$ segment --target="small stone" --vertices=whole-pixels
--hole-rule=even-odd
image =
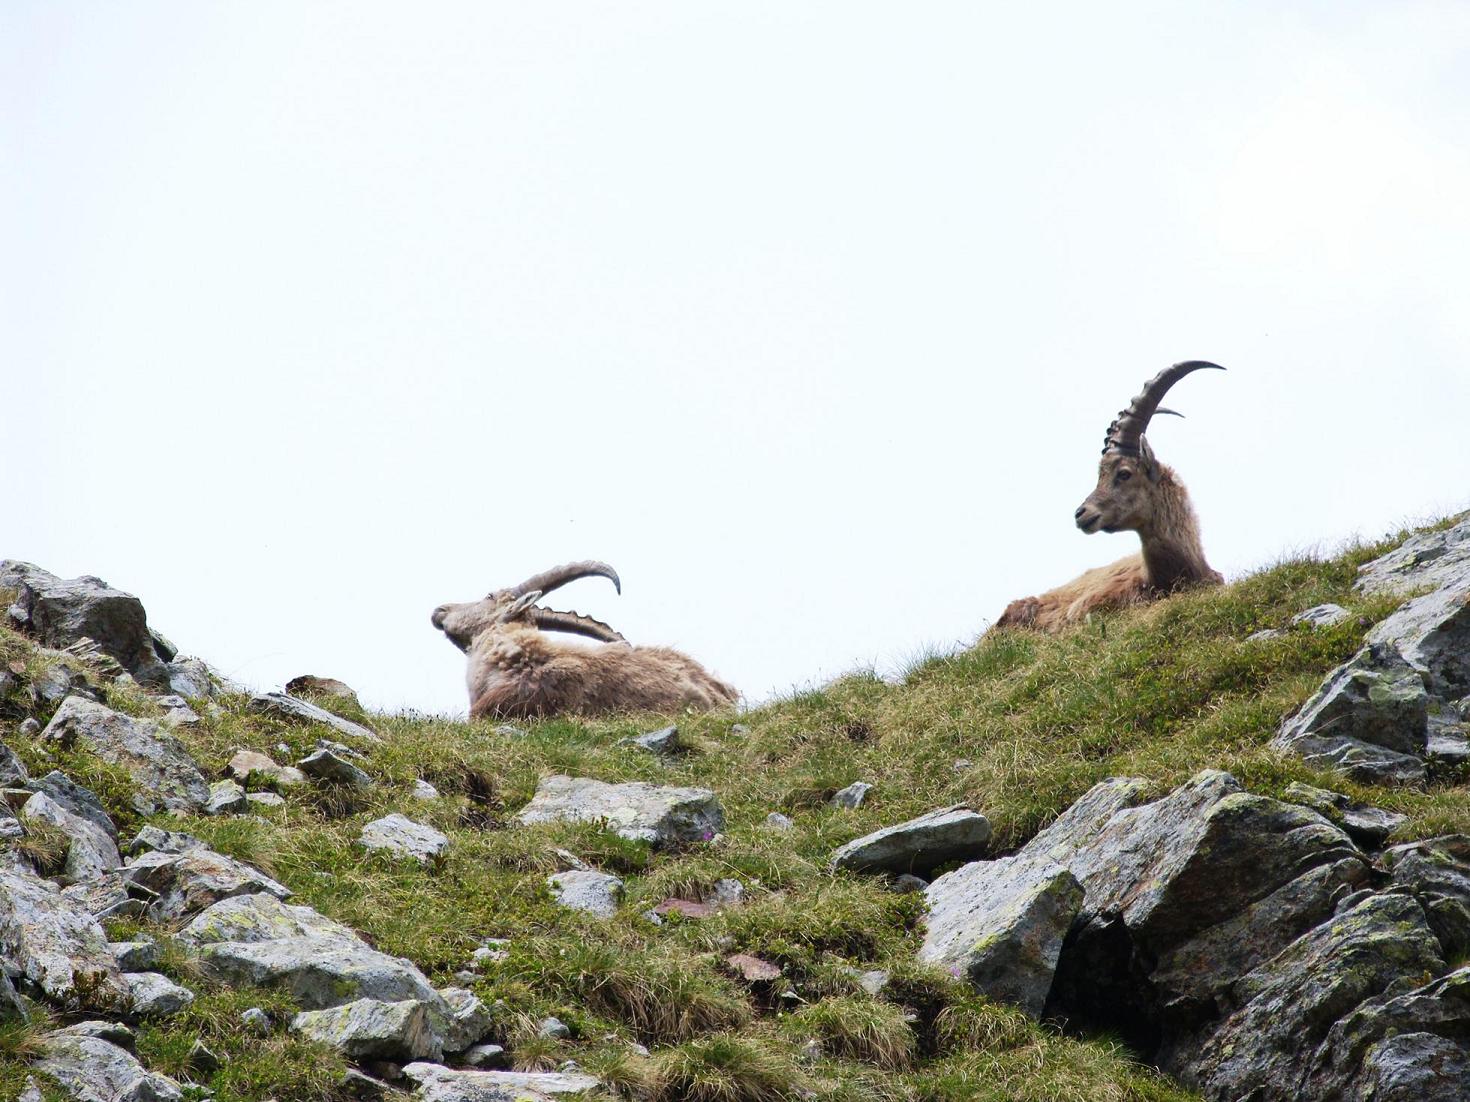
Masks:
[[[133,996],[133,1013],[140,1017],[164,1017],[178,1014],[191,1005],[195,997],[192,992],[157,972],[139,972],[123,974]]]
[[[538,1036],[550,1039],[567,1039],[571,1037],[571,1031],[569,1027],[556,1017],[547,1017],[538,1024]]]
[[[795,825],[793,820],[786,815],[779,812],[770,812],[764,821],[764,825],[769,829],[783,832],[792,830]]]
[[[131,1049],[135,1046],[136,1035],[133,1029],[123,1023],[104,1020],[85,1020],[65,1027],[57,1032],[70,1036],[96,1038],[126,1049]]]
[[[951,768],[954,772],[958,773],[967,771],[973,767],[973,760],[965,758],[959,758],[954,761]]]
[[[830,867],[858,872],[928,872],[951,861],[976,859],[982,854],[991,833],[990,824],[984,816],[960,804],[929,812],[912,820],[876,831],[840,846],[833,854]]]
[[[568,909],[579,911],[601,918],[612,918],[616,913],[623,890],[623,881],[614,876],[596,871],[571,870],[549,876],[547,882],[558,904]]]
[[[677,914],[687,919],[702,919],[715,915],[717,908],[711,905],[677,898],[667,898],[655,906],[654,913],[661,916],[672,914]]]
[[[157,943],[151,940],[134,941],[110,943],[110,947],[117,961],[119,969],[125,973],[148,971],[156,967],[162,955],[161,948]]]
[[[742,723],[735,723],[730,728],[730,733],[734,735],[741,736],[748,734],[750,730],[748,726]]]
[[[835,794],[830,801],[832,806],[845,809],[857,809],[863,804],[867,795],[873,786],[867,782],[857,781],[842,789]]]
[[[461,1059],[465,1066],[473,1068],[503,1068],[509,1063],[505,1050],[502,1046],[494,1044],[479,1044],[473,1046],[464,1053]]]
[[[40,722],[33,717],[27,717],[20,725],[19,732],[23,737],[32,738],[39,734],[42,729]]]
[[[411,795],[416,799],[423,801],[432,801],[440,798],[440,793],[432,784],[422,779],[415,779],[411,786]]]
[[[1255,643],[1264,642],[1283,637],[1286,633],[1280,629],[1268,628],[1253,633],[1245,638],[1244,642],[1251,643]]]
[[[485,947],[475,949],[471,955],[472,967],[481,970],[495,964],[501,963],[509,958],[509,952],[505,950]]]
[[[704,902],[713,906],[736,906],[742,904],[746,897],[746,890],[744,884],[736,879],[726,878],[716,881],[709,893],[705,896]]]
[[[246,799],[250,805],[257,807],[277,808],[285,805],[286,801],[283,797],[273,792],[263,791],[247,793]]]
[[[150,824],[142,827],[124,851],[133,856],[149,851],[178,854],[194,849],[207,848],[201,840],[192,835],[179,831],[167,831]]]
[[[771,982],[781,978],[781,968],[773,963],[748,954],[735,954],[726,958],[726,964],[747,982]]]
[[[248,804],[244,788],[234,780],[226,779],[209,784],[209,797],[204,809],[206,814],[213,815],[236,813],[248,809]]]
[[[229,774],[236,780],[243,784],[248,783],[252,775],[264,777],[274,784],[288,786],[304,783],[306,779],[305,774],[295,767],[279,765],[267,755],[254,751],[242,749],[236,752],[226,767]]]
[[[241,1013],[241,1021],[250,1030],[260,1035],[268,1035],[271,1030],[271,1020],[264,1010],[256,1007],[251,1007]]]
[[[298,762],[299,768],[305,773],[324,781],[362,788],[371,787],[373,782],[370,776],[358,767],[329,749],[318,749]]]
[[[868,994],[875,997],[881,994],[890,981],[890,973],[883,970],[868,970],[859,972],[855,977],[860,987]]]
[[[894,878],[889,886],[891,891],[899,894],[925,891],[928,886],[928,882],[920,877],[910,874],[903,874]]]
[[[472,984],[482,978],[475,972],[467,970],[460,970],[453,974],[454,978],[458,983],[467,985]]]
[[[678,727],[672,725],[638,736],[632,740],[632,744],[640,749],[662,756],[674,754],[681,749]]]
[[[1327,603],[1310,608],[1292,617],[1292,624],[1308,624],[1315,628],[1331,626],[1352,616],[1349,611],[1337,604]]]
[[[493,729],[495,734],[508,737],[520,737],[526,734],[524,730],[516,726],[509,724],[498,724]]]
[[[322,724],[330,727],[342,735],[370,742],[380,742],[379,736],[365,726],[342,718],[314,704],[283,693],[265,693],[252,696],[246,706],[249,711],[259,714],[269,715],[299,724]]]
[[[396,856],[412,858],[422,864],[428,864],[442,855],[449,846],[449,838],[437,829],[412,821],[397,812],[364,825],[358,843],[370,850],[384,850]]]
[[[24,1087],[16,1102],[45,1102],[38,1086],[33,1077],[27,1076]]]
[[[186,1058],[186,1062],[191,1069],[206,1076],[211,1075],[220,1069],[221,1063],[218,1057],[200,1040],[196,1039],[193,1044]]]
[[[820,1042],[815,1039],[809,1039],[799,1050],[797,1058],[802,1064],[811,1065],[819,1063],[822,1059],[824,1054]]]
[[[641,782],[611,784],[592,779],[555,775],[542,779],[532,800],[515,816],[524,826],[547,822],[601,822],[621,837],[636,841],[644,841],[659,849],[709,841],[724,826],[723,813],[715,793],[709,789],[653,785]]]

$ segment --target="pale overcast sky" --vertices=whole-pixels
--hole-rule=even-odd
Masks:
[[[1470,8],[1463,3],[703,3],[9,3],[0,8],[0,462],[0,552],[67,576],[93,572],[143,598],[155,627],[239,680],[269,688],[305,671],[344,678],[373,706],[463,711],[463,657],[429,625],[429,612],[569,559],[605,558],[623,574],[623,597],[598,578],[559,592],[554,602],[605,618],[634,641],[682,646],[756,701],[863,666],[888,671],[919,652],[972,640],[1009,602],[1136,549],[1135,536],[1080,535],[1070,514],[1092,485],[1103,429],[1144,380],[1177,359],[1209,358],[1230,368],[1181,382],[1150,439],[1192,488],[1211,561],[1228,575],[1470,503]]]

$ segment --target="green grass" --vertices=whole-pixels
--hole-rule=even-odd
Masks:
[[[363,764],[378,784],[365,794],[326,794],[310,786],[281,789],[287,804],[260,817],[157,819],[264,869],[321,912],[353,926],[381,950],[413,959],[439,984],[450,983],[485,937],[510,938],[509,959],[487,965],[473,987],[496,1010],[496,1035],[518,1068],[552,1068],[571,1058],[601,1077],[612,1094],[647,1101],[759,1102],[809,1090],[818,1098],[915,1102],[986,1099],[1176,1102],[1193,1096],[1140,1067],[1114,1042],[1068,1039],[915,964],[923,897],[892,893],[881,878],[829,874],[831,849],[855,836],[947,804],[968,803],[991,818],[997,855],[1021,845],[1100,778],[1141,775],[1160,793],[1207,766],[1230,770],[1255,791],[1279,795],[1294,780],[1331,788],[1407,814],[1402,839],[1470,829],[1470,790],[1445,785],[1428,791],[1363,789],[1270,749],[1277,725],[1396,603],[1352,592],[1357,566],[1388,547],[1354,547],[1330,559],[1288,559],[1229,586],[1102,618],[1058,638],[995,632],[957,654],[916,658],[898,684],[862,673],[743,714],[677,717],[690,750],[665,764],[618,741],[668,722],[656,715],[516,724],[523,733],[497,732],[496,725],[343,711],[383,735]],[[189,978],[187,960],[170,948],[164,966],[200,992],[189,1013],[141,1028],[138,1055],[151,1066],[196,1082],[220,1100],[332,1098],[341,1061],[279,1027],[266,1039],[243,1035],[238,1011],[261,1004],[283,1023],[291,1009],[279,993],[218,991]],[[728,824],[718,841],[669,855],[623,840],[591,824],[513,827],[512,816],[552,772],[710,787],[720,794]],[[62,768],[92,787],[127,828],[137,825],[128,779],[82,752],[62,753],[16,734],[26,684],[51,660],[0,627],[0,663],[23,662],[25,674],[0,703],[0,731],[33,769]],[[211,777],[242,747],[294,761],[332,733],[246,712],[244,698],[227,698],[195,728],[178,731]],[[363,823],[394,810],[449,833],[450,851],[431,868],[365,854],[354,842]],[[566,864],[558,849],[626,879],[625,904],[606,923],[557,908],[544,878]],[[748,902],[704,919],[649,923],[644,912],[667,896],[697,899],[727,876],[745,882]],[[723,964],[735,952],[753,953],[783,969],[777,982],[747,986]],[[1327,630],[1288,626],[1295,612],[1329,600],[1354,614]],[[875,785],[862,809],[833,810],[826,799],[859,778]],[[225,1059],[220,1072],[202,1077],[185,1063],[196,1038]],[[158,714],[147,695],[112,684],[107,699],[136,715]],[[23,1053],[0,1046],[0,1088],[23,1081]],[[880,997],[864,994],[852,972],[877,967],[893,973]],[[573,1029],[566,1041],[540,1039],[536,1023],[553,1013]],[[413,800],[409,785],[421,776],[445,794],[434,804]],[[1280,639],[1247,645],[1244,637],[1264,627],[1290,628]],[[112,931],[167,936],[171,930],[134,921]],[[795,819],[788,833],[764,826],[772,809]],[[57,842],[41,834],[28,843],[44,857]]]

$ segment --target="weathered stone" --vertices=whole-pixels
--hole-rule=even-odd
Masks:
[[[549,1102],[585,1094],[599,1088],[599,1080],[582,1073],[543,1073],[467,1070],[452,1070],[436,1064],[416,1062],[402,1067],[402,1074],[419,1088],[414,1097],[421,1102]]]
[[[1376,894],[1314,929],[1231,987],[1236,1006],[1196,1053],[1173,1052],[1165,1064],[1211,1099],[1251,1099],[1255,1102],[1289,1102],[1326,1097],[1311,1089],[1312,1055],[1338,1020],[1366,1000],[1390,990],[1396,984],[1444,970],[1438,944],[1417,902],[1404,896]]]
[[[90,790],[76,783],[59,771],[51,771],[30,786],[35,790],[44,793],[71,813],[87,820],[115,842],[118,836],[115,824],[98,797]]]
[[[146,909],[146,893],[139,893],[142,898],[132,895],[132,887],[120,872],[113,872],[63,887],[62,894],[69,904],[86,912],[99,920],[115,917],[141,916]]]
[[[411,858],[422,864],[428,864],[442,855],[449,846],[449,838],[437,829],[412,821],[397,812],[365,824],[359,837],[359,844],[370,850],[382,850],[399,857]]]
[[[611,918],[616,914],[623,889],[623,881],[612,875],[594,871],[569,870],[548,876],[547,882],[557,903],[565,908],[590,914],[600,918]]]
[[[559,1019],[553,1016],[543,1019],[538,1025],[538,1035],[544,1038],[555,1039],[566,1039],[571,1037],[571,1029]]]
[[[244,788],[234,780],[226,779],[209,784],[209,797],[204,809],[207,815],[218,815],[245,811],[249,807]]]
[[[198,658],[176,658],[166,665],[167,684],[171,692],[190,700],[209,700],[223,692],[237,691],[237,687],[229,683]]]
[[[357,694],[351,687],[338,679],[313,675],[302,675],[288,681],[285,686],[286,694],[298,697],[311,697],[342,698],[355,705],[359,705]]]
[[[703,902],[712,906],[719,907],[738,906],[745,902],[747,893],[744,884],[737,879],[729,878],[723,878],[716,881],[703,898]]]
[[[191,849],[207,848],[201,839],[182,831],[168,831],[150,824],[143,826],[126,847],[126,852],[133,856],[150,851],[175,854],[179,854]]]
[[[96,1038],[131,1050],[136,1044],[136,1032],[125,1023],[105,1020],[83,1020],[52,1031],[54,1035]]]
[[[47,999],[70,1011],[82,1008],[125,1013],[132,999],[100,926],[92,916],[65,898],[54,883],[15,871],[0,871],[0,952],[13,974],[35,986]]]
[[[398,1061],[439,1060],[443,1058],[443,1044],[433,1027],[427,1003],[416,1000],[385,1002],[369,998],[361,998],[337,1007],[299,1012],[292,1021],[291,1028],[313,1039],[333,1046],[353,1060],[378,1059]]]
[[[936,879],[927,890],[929,913],[924,941],[917,955],[921,962],[941,967],[970,983],[985,996],[1015,1005],[1033,1017],[1039,1017],[1047,999],[1063,940],[1083,902],[1083,890],[1072,873],[1062,866],[1009,857],[994,861],[974,862]]]
[[[1351,614],[1348,610],[1337,604],[1329,603],[1315,606],[1293,616],[1292,624],[1308,624],[1315,628],[1331,626],[1349,618]]]
[[[670,914],[677,914],[683,918],[696,920],[710,917],[715,914],[718,908],[706,903],[671,897],[663,900],[654,907],[652,913],[661,918]]]
[[[436,1014],[435,1023],[443,1039],[443,1050],[450,1055],[464,1051],[483,1039],[493,1026],[493,1018],[491,1012],[477,996],[467,989],[454,987],[440,988],[438,992],[447,1010],[447,1015],[441,1018]]]
[[[184,697],[170,694],[155,698],[155,703],[166,710],[162,721],[172,727],[192,727],[202,722],[201,717],[188,704]]]
[[[69,841],[64,869],[59,879],[66,883],[85,882],[99,877],[121,866],[121,856],[113,839],[93,822],[73,813],[42,792],[36,792],[20,810],[21,820],[50,823],[67,833]]]
[[[410,791],[414,798],[423,801],[432,801],[440,798],[440,794],[437,788],[421,778],[417,778],[412,783]]]
[[[275,785],[287,787],[303,783],[307,780],[302,770],[292,766],[279,765],[267,755],[254,751],[242,749],[236,752],[226,767],[230,775],[241,784],[252,783],[252,775],[256,775],[256,781],[262,778]]]
[[[277,808],[285,805],[286,800],[275,792],[248,792],[246,798],[249,806],[260,808]]]
[[[156,941],[150,940],[142,940],[110,943],[109,947],[119,967],[124,973],[149,971],[158,964],[162,956],[161,948]]]
[[[222,942],[248,943],[297,938],[336,938],[349,941],[361,940],[352,929],[325,916],[306,906],[288,905],[272,894],[258,893],[230,897],[213,905],[198,915],[175,936],[180,943],[195,948]]]
[[[1407,820],[1406,816],[1354,801],[1342,794],[1294,782],[1287,789],[1287,796],[1294,802],[1312,808],[1339,825],[1359,843],[1374,846],[1381,845],[1397,827]]]
[[[659,756],[665,756],[677,753],[681,748],[678,726],[671,725],[638,736],[630,740],[633,746]]]
[[[603,822],[621,837],[648,842],[656,847],[668,847],[710,840],[724,825],[723,813],[715,794],[707,789],[658,786],[640,782],[610,784],[595,780],[555,775],[542,780],[533,799],[515,816],[521,824],[561,821],[578,822]]]
[[[1355,657],[1332,672],[1317,693],[1281,727],[1274,744],[1317,764],[1330,765],[1362,780],[1416,783],[1424,778],[1423,758],[1426,751],[1429,701],[1421,675],[1406,662],[1392,646],[1379,644],[1363,648]]]
[[[834,853],[831,862],[832,867],[858,872],[882,871],[896,873],[915,872],[924,874],[943,864],[958,860],[973,860],[980,856],[991,833],[989,821],[983,816],[961,805],[930,812],[901,824],[881,829],[840,846]]]
[[[367,773],[337,753],[329,749],[323,748],[315,751],[298,762],[301,771],[306,774],[331,783],[343,784],[352,787],[367,788],[372,786],[372,779]]]
[[[41,736],[64,745],[80,743],[104,760],[125,769],[138,784],[134,804],[142,814],[153,814],[159,807],[173,811],[195,811],[203,807],[209,798],[209,785],[183,745],[158,722],[130,717],[93,702],[68,696]]]
[[[1390,870],[1394,884],[1413,895],[1423,908],[1429,923],[1443,945],[1443,956],[1460,960],[1470,953],[1470,836],[1453,835],[1394,846],[1385,853],[1384,859]]]
[[[1360,567],[1355,589],[1365,593],[1403,596],[1425,589],[1440,589],[1464,579],[1470,572],[1470,514],[1466,514],[1446,530],[1420,533],[1412,536],[1392,551]]]
[[[919,877],[905,873],[893,878],[888,887],[890,891],[899,894],[904,894],[926,891],[930,883]]]
[[[242,1012],[240,1016],[241,1023],[249,1030],[257,1035],[264,1036],[270,1034],[272,1027],[271,1020],[263,1009],[256,1007],[251,1007]]]
[[[156,917],[166,919],[188,917],[228,897],[264,892],[285,900],[291,895],[290,890],[258,870],[234,859],[202,847],[193,847],[178,853],[151,851],[130,859],[122,874],[133,884],[143,887],[158,896],[151,908]]]
[[[22,761],[10,747],[0,744],[0,787],[18,787],[23,786],[30,780],[29,775]],[[39,724],[36,724],[36,731],[40,730]]]
[[[144,971],[123,974],[133,997],[133,1013],[139,1017],[164,1017],[180,1013],[194,1001],[194,993],[157,972]]]
[[[205,1076],[212,1076],[221,1066],[220,1058],[200,1040],[196,1038],[186,1058],[188,1068]]]
[[[487,1043],[473,1046],[464,1053],[461,1059],[464,1065],[470,1068],[482,1069],[503,1067],[509,1060],[505,1050],[501,1045]]]
[[[147,683],[167,682],[163,665],[173,654],[163,654],[147,626],[145,609],[137,598],[108,586],[103,580],[89,575],[64,580],[34,565],[14,560],[0,561],[0,589],[14,590],[17,595],[8,612],[11,621],[48,647],[63,649],[86,637],[139,681]]]
[[[77,1102],[179,1102],[184,1096],[177,1082],[161,1074],[149,1072],[130,1054],[118,1046],[95,1037],[79,1036],[61,1030],[44,1036],[41,1047],[42,1055],[35,1065],[37,1070],[55,1078]]]
[[[766,817],[763,824],[769,829],[784,832],[792,830],[795,824],[791,818],[779,812],[771,812]]]
[[[835,793],[831,800],[832,806],[845,809],[856,809],[862,805],[873,786],[867,782],[856,781]]]
[[[254,713],[272,716],[296,724],[321,724],[331,728],[343,736],[374,743],[382,741],[375,733],[365,726],[342,718],[314,704],[283,693],[266,693],[253,695],[247,703],[247,709]]]
[[[1274,628],[1267,628],[1255,632],[1245,637],[1245,642],[1250,643],[1261,643],[1284,637],[1287,633],[1280,629]]]
[[[773,963],[748,954],[734,954],[726,958],[726,964],[738,975],[748,983],[763,983],[772,982],[780,978],[782,974],[780,967]]]

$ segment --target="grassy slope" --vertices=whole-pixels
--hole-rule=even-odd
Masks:
[[[997,633],[958,655],[921,662],[897,685],[860,675],[742,716],[684,717],[679,725],[694,749],[667,766],[617,741],[657,725],[655,717],[526,724],[524,733],[498,733],[492,724],[361,715],[389,740],[370,757],[378,788],[352,800],[295,790],[269,820],[199,819],[176,824],[287,882],[301,901],[354,926],[385,951],[411,958],[445,984],[485,936],[512,939],[510,960],[489,968],[476,990],[488,1002],[502,999],[501,1030],[518,1066],[541,1069],[572,1058],[634,1097],[730,1100],[786,1097],[799,1086],[831,1099],[1165,1100],[1191,1097],[1140,1068],[1105,1039],[1076,1042],[969,995],[955,982],[912,965],[922,900],[886,891],[877,879],[828,875],[824,860],[841,841],[939,806],[964,801],[992,818],[998,852],[1021,844],[1098,779],[1123,773],[1151,778],[1161,792],[1205,766],[1229,769],[1254,790],[1278,794],[1293,779],[1327,785],[1410,814],[1404,837],[1470,828],[1470,794],[1457,787],[1425,792],[1361,790],[1266,748],[1277,724],[1394,604],[1352,593],[1356,567],[1388,545],[1353,549],[1329,561],[1288,561],[1229,586],[1100,620],[1060,639]],[[550,772],[713,787],[723,800],[729,826],[720,842],[680,855],[657,855],[589,827],[506,828],[505,822]],[[286,1006],[279,995],[222,991],[204,993],[186,1017],[140,1031],[139,1054],[154,1067],[185,1077],[184,1056],[196,1035],[230,1061],[210,1084],[218,1099],[324,1099],[341,1064],[332,1056],[281,1031],[265,1042],[240,1037],[236,1017],[244,1005]],[[248,715],[233,701],[185,737],[207,770],[219,771],[239,746],[299,758],[322,733]],[[570,915],[550,903],[543,877],[559,868],[558,846],[627,879],[627,905],[609,924]],[[366,855],[353,844],[364,821],[394,810],[440,827],[454,840],[446,860],[431,870]],[[695,896],[722,876],[743,879],[754,898],[713,918],[653,926],[639,915],[667,895]],[[59,765],[100,790],[129,829],[125,778],[80,755],[57,764],[1,720],[11,743],[37,768]],[[781,963],[799,1000],[757,995],[722,972],[720,959],[744,951]],[[1273,642],[1245,644],[1244,637],[1322,601],[1341,602],[1357,615],[1328,630],[1293,629]],[[846,966],[890,968],[896,979],[880,1000],[863,995]],[[834,811],[825,802],[834,790],[860,778],[876,786],[860,811]],[[0,1036],[0,1098],[22,1075],[10,1052],[26,1043],[24,1032]],[[553,1012],[574,1029],[568,1043],[536,1038],[535,1022]],[[447,798],[419,804],[407,791],[415,776],[429,779]],[[148,715],[152,703],[115,687],[113,706]],[[817,1036],[829,1054],[813,1065],[798,1060],[801,1044]],[[788,812],[797,826],[784,834],[763,825],[769,810]],[[19,637],[0,634],[0,659],[28,654]],[[633,1039],[654,1050],[650,1059],[632,1053]],[[170,969],[189,980],[182,955]]]

